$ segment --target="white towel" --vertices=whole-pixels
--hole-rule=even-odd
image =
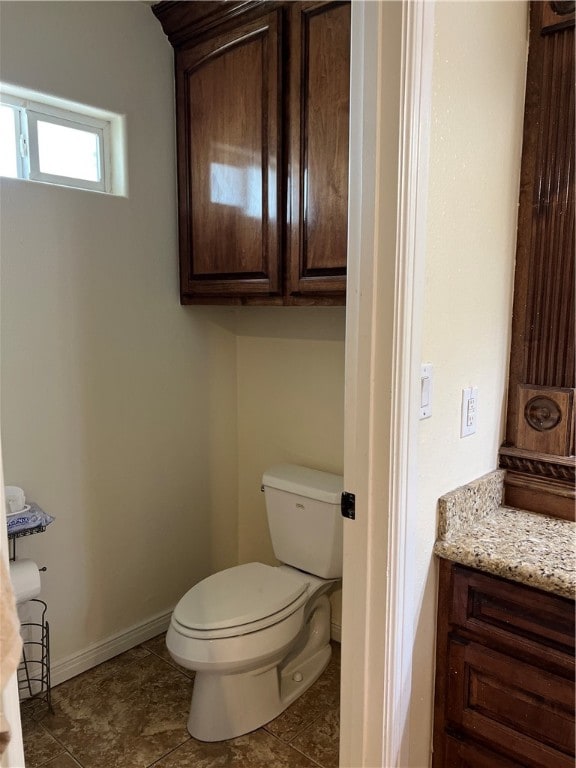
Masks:
[[[14,595],[8,571],[3,558],[0,554],[0,695],[16,670],[20,661],[22,649],[22,641],[19,630],[20,625],[17,613]],[[4,751],[9,739],[9,727],[0,711],[0,756]]]

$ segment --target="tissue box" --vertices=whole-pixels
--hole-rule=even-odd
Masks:
[[[36,504],[33,501],[30,505],[26,505],[26,509],[7,515],[7,529],[8,535],[18,533],[35,528],[48,526],[55,519],[45,512]]]

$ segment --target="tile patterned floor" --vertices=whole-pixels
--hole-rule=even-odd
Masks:
[[[333,643],[333,654],[328,668],[310,689],[276,719],[255,732],[229,741],[209,744],[195,740],[188,733],[186,727],[194,673],[184,670],[172,661],[165,647],[163,634],[54,688],[52,694],[54,715],[41,711],[33,712],[25,703],[21,709],[27,768],[181,768],[338,768],[340,646]]]

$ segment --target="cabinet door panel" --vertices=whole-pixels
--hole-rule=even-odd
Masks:
[[[236,297],[279,293],[280,287],[278,210],[280,201],[279,163],[280,159],[280,73],[278,64],[280,47],[280,14],[275,12],[191,49],[177,52],[177,85],[181,278],[183,300],[199,297]]]
[[[449,644],[449,680],[446,712],[449,723],[476,739],[483,740],[529,766],[568,768],[573,767],[574,743],[573,691],[570,681],[477,644],[453,638]]]
[[[540,657],[544,654],[553,662],[574,674],[575,621],[573,601],[553,594],[541,592],[517,583],[513,583],[455,566],[454,571],[454,599],[450,615],[451,622],[492,642],[500,641],[514,651],[521,650],[527,653],[532,649],[532,653]]]
[[[290,132],[289,259],[289,293],[293,295],[327,294],[340,295],[344,300],[347,250],[349,108],[350,28],[350,3],[320,3],[300,2],[293,4],[291,11],[291,69],[290,92],[291,127]]]

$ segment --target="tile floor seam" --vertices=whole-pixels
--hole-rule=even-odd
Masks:
[[[310,720],[299,730],[293,735],[288,742],[292,746],[292,742],[305,732],[309,728],[310,728],[326,714],[322,712],[318,714]]]
[[[296,747],[284,741],[279,737],[274,734],[270,734],[271,736],[285,746],[288,746],[296,752],[300,754],[308,760],[318,766],[318,768],[324,768],[324,766],[315,759],[309,756]]]
[[[182,747],[189,742],[192,741],[192,737],[190,735],[189,737],[182,742],[182,743],[171,749],[167,752],[153,761],[153,762],[147,765],[146,768],[153,768],[153,766],[157,765],[160,761],[165,759],[171,754]]]
[[[320,767],[318,768],[325,768],[327,767],[316,758],[305,752],[303,748],[293,744],[288,745],[297,752],[303,755],[307,759]]]
[[[50,763],[59,758],[66,756],[70,757],[80,768],[84,768],[77,758],[73,754],[67,750],[56,755],[50,757],[45,761],[37,765],[35,768],[45,768],[50,766]]]
[[[185,669],[171,658],[167,658],[163,655],[159,653],[153,648],[145,644],[151,641],[146,641],[142,645],[136,647],[142,647],[157,658],[164,662],[168,666],[177,671],[184,677],[190,679],[194,679],[194,675],[190,674],[191,670],[187,670]],[[153,640],[154,638],[150,639]]]
[[[68,756],[78,768],[84,768],[84,767],[77,758],[72,755],[68,750],[66,752],[48,759],[48,760],[41,765],[36,768],[46,768],[47,765],[50,768],[50,763],[64,755]]]
[[[291,735],[287,738],[268,729],[268,725],[274,722],[274,720],[269,723],[265,724],[262,728],[286,745],[291,745],[292,741],[302,734],[307,728],[311,726],[324,715],[321,713],[315,716],[310,720],[307,721],[303,724]]]
[[[155,653],[152,649],[148,652],[154,656],[166,665],[172,669],[178,672],[183,677],[187,679],[191,679],[182,669],[180,666],[175,663],[171,663],[159,654]]]
[[[69,753],[63,752],[65,753],[60,753],[49,758],[36,766],[34,767],[37,768],[44,768],[49,765],[50,762],[57,758],[62,757],[62,755],[65,755]]]
[[[168,660],[163,656],[155,651],[151,648],[144,646],[149,653],[152,654],[166,664],[178,670],[178,671],[182,671],[181,670],[176,664],[171,662]]]
[[[64,754],[68,754],[83,768],[84,768],[80,761],[61,740],[57,737],[45,726],[41,720],[37,720],[36,722],[42,729],[46,733],[62,748]],[[57,755],[50,758],[38,768],[42,768],[46,765],[52,760],[61,755]]]

